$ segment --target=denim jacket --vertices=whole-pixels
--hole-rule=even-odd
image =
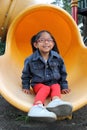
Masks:
[[[60,55],[56,52],[55,51],[51,51],[48,59],[46,63],[45,61],[41,55],[40,54],[38,50],[37,51],[27,58],[25,59],[24,66],[22,73],[22,87],[25,89],[29,89],[31,85],[33,87],[35,84],[42,83],[49,86],[56,83],[60,84],[61,89],[66,89],[68,88],[68,84],[66,78],[67,75],[65,67],[63,60]]]

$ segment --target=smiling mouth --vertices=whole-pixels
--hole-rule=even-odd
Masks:
[[[43,48],[49,48],[49,46],[43,46]]]

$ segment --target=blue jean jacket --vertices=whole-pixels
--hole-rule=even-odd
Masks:
[[[40,54],[38,50],[37,51],[27,58],[25,59],[24,66],[22,73],[22,87],[25,89],[29,89],[31,85],[33,87],[35,84],[42,83],[49,86],[56,83],[60,84],[61,89],[66,89],[68,88],[68,84],[66,78],[67,75],[65,67],[63,60],[59,54],[57,52],[53,51],[50,52],[49,58],[46,63],[45,61],[41,55]]]

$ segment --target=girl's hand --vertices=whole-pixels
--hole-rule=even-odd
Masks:
[[[22,89],[23,92],[27,94],[30,94],[30,90],[26,89]]]
[[[33,90],[26,89],[22,89],[23,92],[27,94],[34,94]]]
[[[65,89],[61,90],[62,95],[63,94],[67,94],[70,93],[71,90],[69,89]]]

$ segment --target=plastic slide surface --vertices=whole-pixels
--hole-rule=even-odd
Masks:
[[[5,42],[5,38],[9,27],[11,23],[18,14],[23,10],[33,5],[44,3],[42,4],[46,3],[44,4],[49,4],[49,1],[47,0],[0,0],[0,40],[4,40]]]
[[[14,106],[23,111],[28,112],[32,105],[34,99],[34,95],[26,95],[26,94],[22,92],[21,77],[23,67],[24,63],[24,59],[28,56],[32,54],[32,48],[30,43],[31,37],[39,31],[44,29],[50,31],[56,39],[57,43],[60,53],[64,59],[64,60],[68,74],[68,75],[67,79],[69,83],[69,87],[71,88],[71,93],[66,95],[62,95],[62,99],[71,102],[73,106],[73,111],[77,110],[83,106],[86,105],[87,101],[87,53],[87,49],[84,45],[80,34],[76,24],[73,19],[67,12],[62,9],[55,6],[43,4],[37,4],[39,5],[34,5],[27,9],[22,12],[15,18],[10,26],[7,34],[6,47],[5,54],[2,56],[0,56],[0,92],[3,97],[10,103]],[[49,99],[45,102],[48,103]]]

